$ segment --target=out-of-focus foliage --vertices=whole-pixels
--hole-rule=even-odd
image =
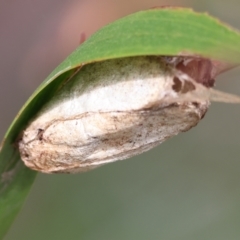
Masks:
[[[234,119],[238,119],[238,106],[227,107],[223,106],[213,107],[216,116],[210,111],[204,123],[193,131],[170,141],[159,148],[159,152],[155,150],[129,161],[113,164],[89,173],[73,176],[40,176],[25,207],[25,211],[20,215],[12,232],[8,235],[7,239],[21,238],[20,233],[25,234],[22,239],[55,238],[62,239],[71,238],[96,239],[100,237],[106,239],[144,239],[148,238],[181,239],[235,239],[240,234],[238,228],[239,218],[238,208],[239,197],[238,157],[237,131],[232,123]],[[233,83],[233,89],[237,91],[238,85]],[[32,216],[36,216],[36,220],[30,220]],[[226,132],[231,136],[228,141]],[[206,120],[213,123],[207,125]]]

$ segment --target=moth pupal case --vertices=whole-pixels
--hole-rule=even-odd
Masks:
[[[26,128],[19,143],[19,149],[21,157],[25,164],[32,169],[47,173],[55,173],[59,172],[74,173],[89,170],[104,164],[128,158],[146,151],[158,145],[167,139],[181,132],[186,131],[197,124],[207,111],[209,104],[209,97],[197,97],[199,92],[206,88],[200,83],[194,81],[186,74],[176,70],[174,66],[163,57],[133,57],[111,60],[89,64],[83,67],[76,73],[72,77],[42,109]]]

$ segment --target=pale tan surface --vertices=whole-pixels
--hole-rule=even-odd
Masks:
[[[146,56],[148,57],[134,57],[118,59],[95,63],[85,66],[75,73],[56,95],[40,111],[24,131],[19,144],[20,155],[25,164],[32,169],[47,173],[72,173],[83,172],[102,165],[120,160],[128,159],[149,150],[181,132],[185,132],[197,124],[204,117],[209,105],[209,99],[193,98],[194,94],[201,92],[203,86],[195,81],[191,82],[183,73],[177,75],[176,69],[166,63],[164,58]],[[174,77],[178,77],[179,89],[174,89]],[[182,100],[191,91],[192,98]]]

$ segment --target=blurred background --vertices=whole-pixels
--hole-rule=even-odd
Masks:
[[[140,240],[151,239],[174,240],[240,240],[240,145],[239,141],[240,131],[240,105],[213,103],[208,113],[198,126],[186,133],[181,134],[149,152],[125,161],[117,162],[86,173],[74,175],[53,175],[39,174],[21,211],[5,239],[10,240],[74,239],[95,240],[100,239],[109,240],[136,239]],[[191,7],[198,11],[208,12],[240,30],[240,19],[239,14],[240,4],[238,0],[219,1],[215,0],[188,0],[176,1],[144,0],[140,1],[134,0],[111,1],[107,0],[28,0],[22,1],[0,0],[0,71],[1,75],[0,90],[0,137],[2,138],[11,122],[21,107],[36,88],[58,64],[78,46],[82,31],[88,37],[105,24],[131,13],[154,6],[173,5]],[[217,88],[240,95],[240,69],[235,69],[218,77]]]

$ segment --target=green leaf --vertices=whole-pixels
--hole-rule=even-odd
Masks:
[[[20,158],[17,146],[17,140],[26,125],[46,102],[50,99],[59,88],[75,71],[80,66],[93,62],[116,58],[120,58],[129,56],[152,55],[190,55],[195,54],[233,64],[240,64],[240,33],[206,14],[196,13],[189,9],[177,8],[159,8],[140,12],[130,15],[104,27],[96,33],[80,46],[61,64],[53,71],[50,75],[37,89],[22,108],[8,130],[4,138],[0,154],[0,172],[1,176],[0,185],[0,238],[2,238],[11,224],[20,209],[37,173],[28,169],[24,166]]]

